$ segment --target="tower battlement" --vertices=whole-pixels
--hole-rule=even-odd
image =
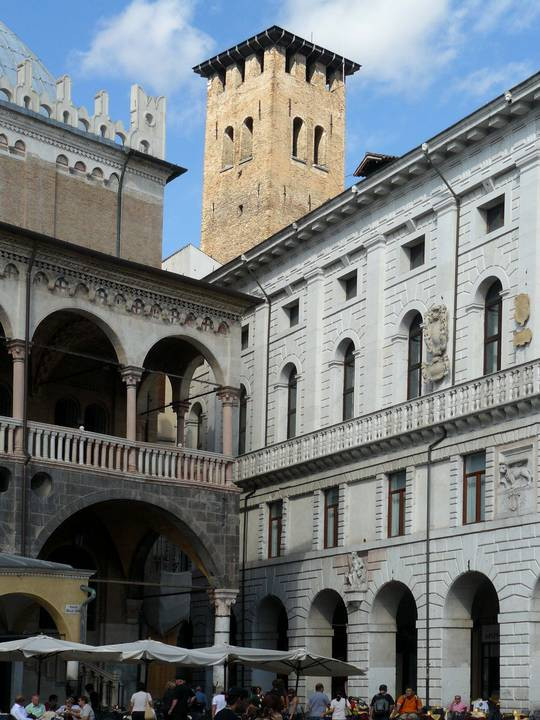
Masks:
[[[37,92],[34,80],[32,59],[26,59],[17,66],[15,82],[11,82],[5,74],[0,79],[0,99],[10,102],[79,130],[90,133],[162,159],[165,154],[165,120],[166,102],[165,98],[148,96],[138,84],[131,87],[130,116],[130,125],[127,130],[121,121],[113,121],[109,115],[109,97],[107,91],[100,91],[95,95],[93,115],[83,106],[77,106],[73,103],[71,95],[71,77],[64,75],[56,80],[56,95],[52,98],[47,91]]]

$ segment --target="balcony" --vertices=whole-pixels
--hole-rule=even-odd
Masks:
[[[123,474],[150,480],[209,485],[225,490],[237,491],[231,480],[233,459],[217,453],[201,451],[169,445],[161,445],[131,441],[121,438],[35,422],[28,422],[28,450],[33,459],[45,464],[60,465],[108,473]],[[0,456],[22,457],[22,422],[11,418],[0,417]]]
[[[435,437],[432,429],[443,423],[449,433],[484,424],[499,422],[540,405],[540,360],[535,360],[506,370],[389,407],[380,411],[294,438],[242,456],[236,462],[234,480],[241,485],[254,478],[293,477],[304,472],[321,470],[325,467],[343,464],[359,458],[411,445],[415,442],[428,442]]]

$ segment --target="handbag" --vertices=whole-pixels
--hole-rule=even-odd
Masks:
[[[145,704],[144,716],[144,720],[155,720],[155,713],[149,702],[148,698],[148,694],[147,693]]]

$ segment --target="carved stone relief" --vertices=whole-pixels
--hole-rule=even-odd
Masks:
[[[353,552],[349,555],[348,562],[348,570],[345,576],[345,586],[353,590],[359,590],[364,589],[367,584],[367,571],[364,560],[357,552]]]
[[[534,479],[534,467],[533,463],[534,451],[532,446],[512,448],[499,452],[498,463],[498,471],[496,475],[497,513],[498,517],[509,517],[534,512],[536,508],[536,491]]]
[[[423,376],[426,381],[440,381],[447,375],[449,368],[449,361],[446,352],[448,337],[448,312],[446,306],[442,304],[432,306],[426,315],[423,326],[423,334],[426,346],[430,354],[430,358],[422,366],[422,372]]]
[[[530,304],[529,295],[525,293],[520,293],[514,297],[514,319],[519,328],[515,330],[513,334],[513,343],[515,347],[521,347],[530,343],[532,339],[532,332],[530,328],[526,327],[530,314]]]

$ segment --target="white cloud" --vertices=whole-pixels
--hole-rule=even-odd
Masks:
[[[211,37],[193,25],[194,0],[132,0],[122,12],[102,21],[88,51],[81,54],[82,70],[110,77],[118,77],[141,83],[146,88],[155,92],[170,94],[190,81],[193,75],[191,67],[208,56],[214,50],[214,42]]]
[[[518,62],[512,62],[500,68],[486,67],[480,68],[472,72],[455,84],[452,88],[453,92],[457,92],[464,93],[477,99],[502,92],[516,84],[532,73],[532,68],[528,63]]]
[[[284,0],[282,21],[286,27],[314,41],[361,63],[360,78],[381,90],[406,93],[412,98],[440,76],[453,60],[457,60],[466,43],[481,42],[489,32],[508,33],[521,31],[540,14],[540,1],[533,0]],[[482,84],[479,70],[477,85]],[[492,88],[500,81],[495,80]]]

